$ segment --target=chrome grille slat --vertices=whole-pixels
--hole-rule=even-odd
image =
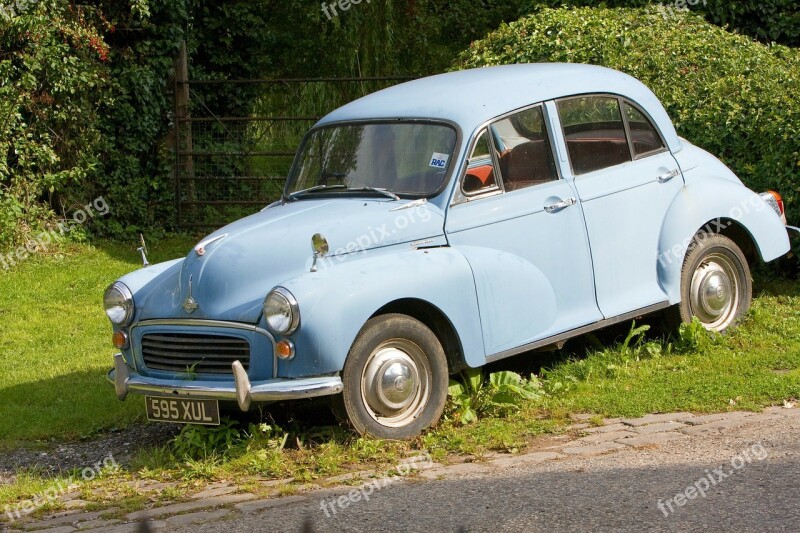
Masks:
[[[213,337],[202,335],[197,335],[198,338],[192,338],[196,335],[172,334],[168,335],[149,334],[145,337],[148,341],[157,342],[163,342],[172,343],[178,338],[185,343],[212,344],[229,344],[233,342],[240,342],[241,338],[233,337],[213,338]],[[180,337],[175,336],[180,335]]]
[[[157,363],[178,366],[176,365],[190,366],[195,363],[201,363],[208,366],[214,366],[229,367],[237,359],[231,359],[230,361],[214,360],[206,360],[202,358],[182,360],[171,358],[157,357],[150,355],[148,358],[148,365],[151,363]]]
[[[165,355],[179,357],[230,357],[235,358],[242,355],[247,356],[250,350],[237,348],[234,352],[230,352],[230,349],[223,353],[212,350],[200,350],[195,348],[190,351],[185,351],[184,348],[179,348],[173,349],[160,347],[156,348],[149,345],[143,344],[143,347],[146,348],[148,352],[157,355]]]
[[[238,337],[215,334],[175,333],[160,333],[156,334],[145,334],[141,340],[142,357],[147,367],[154,370],[162,370],[185,374],[189,367],[196,373],[232,374],[231,364],[238,359],[245,368],[249,370],[250,354],[251,349],[248,341]]]

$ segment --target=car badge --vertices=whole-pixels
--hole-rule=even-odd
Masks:
[[[188,286],[188,294],[182,306],[185,312],[190,314],[199,308],[199,303],[193,298],[192,293],[192,276],[190,275]]]

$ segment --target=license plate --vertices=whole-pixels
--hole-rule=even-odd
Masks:
[[[145,396],[148,421],[183,423],[206,425],[220,425],[220,420],[218,400],[179,399]]]

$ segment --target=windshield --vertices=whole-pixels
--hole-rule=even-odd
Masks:
[[[332,194],[357,191],[371,193],[382,190],[402,195],[429,196],[441,189],[451,164],[457,136],[453,128],[443,124],[413,122],[395,122],[391,123],[366,123],[339,125],[318,129],[309,134],[302,147],[287,183],[286,194],[290,197],[306,194]]]

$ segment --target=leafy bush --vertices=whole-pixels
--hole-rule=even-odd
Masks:
[[[109,75],[113,83],[110,88],[111,103],[103,107],[99,126],[105,142],[100,170],[68,192],[75,197],[103,194],[110,206],[111,217],[100,224],[93,223],[93,230],[115,235],[134,234],[144,229],[170,227],[174,219],[174,189],[171,182],[171,159],[166,140],[170,129],[174,105],[168,83],[173,67],[173,61],[185,36],[189,16],[185,0],[98,0],[95,12],[96,25],[105,26],[103,34],[109,45]]]
[[[463,381],[451,380],[448,389],[448,394],[450,401],[450,415],[462,424],[468,424],[475,421],[482,416],[505,415],[512,411],[520,409],[524,403],[540,399],[543,394],[540,383],[534,374],[530,379],[524,379],[518,374],[506,370],[490,374],[488,382],[484,382],[484,376],[480,368],[471,368],[462,372]]]
[[[777,189],[787,201],[787,215],[790,220],[800,220],[800,146],[796,141],[800,136],[800,51],[780,46],[766,46],[727,32],[690,13],[678,13],[667,20],[655,9],[548,9],[501,27],[481,41],[476,42],[460,56],[456,69],[524,62],[566,62],[599,64],[623,71],[641,80],[655,92],[665,106],[680,134],[724,160],[750,188],[757,190]]]
[[[244,451],[278,451],[283,450],[289,437],[289,433],[278,426],[264,423],[249,423],[247,429],[241,429],[239,422],[224,417],[219,426],[207,426],[188,424],[183,427],[180,432],[170,443],[170,450],[173,456],[180,459],[201,460],[216,457],[222,457]]]
[[[107,88],[109,84],[107,67],[108,49],[92,24],[88,23],[81,10],[70,8],[65,1],[47,0],[37,3],[20,4],[25,11],[10,17],[0,16],[0,248],[18,242],[40,229],[52,213],[50,206],[62,203],[55,193],[69,184],[83,181],[100,166],[99,158],[103,139],[97,123],[99,110],[109,103]]]
[[[223,455],[242,440],[242,432],[238,427],[238,422],[228,419],[224,419],[219,426],[207,426],[188,424],[183,427],[180,432],[171,442],[172,450],[175,456],[179,458],[200,459],[205,459],[217,454]]]

